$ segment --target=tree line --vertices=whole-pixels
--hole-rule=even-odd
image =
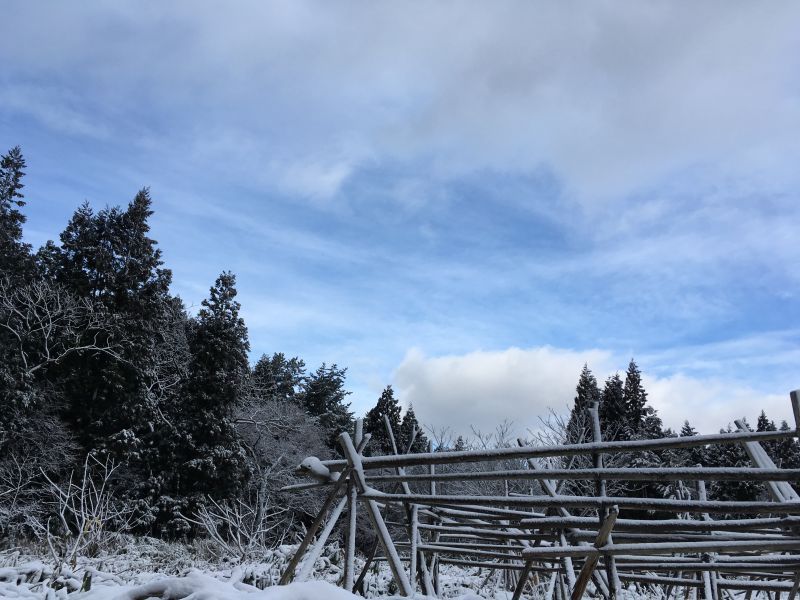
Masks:
[[[258,497],[274,503],[278,485],[289,480],[293,467],[307,455],[325,456],[336,452],[336,435],[351,428],[353,417],[345,387],[346,368],[326,363],[310,371],[302,359],[277,352],[249,363],[250,342],[237,297],[235,274],[225,271],[214,282],[196,314],[190,314],[181,298],[169,291],[173,273],[164,265],[158,243],[149,236],[152,202],[148,188],[140,190],[127,206],[95,209],[86,202],[77,208],[59,238],[36,250],[23,240],[25,159],[17,146],[0,158],[0,530],[5,534],[27,530],[49,510],[41,500],[42,487],[64,479],[90,455],[97,461],[115,464],[113,485],[122,500],[134,508],[136,529],[150,534],[173,535],[191,533],[193,516],[207,504]],[[420,428],[411,409],[403,416],[390,388],[386,389],[366,426],[377,438],[373,448],[388,449],[382,418],[385,406],[398,433]],[[303,518],[303,497],[285,499]]]
[[[592,441],[591,423],[588,417],[588,408],[597,402],[604,441],[648,439],[683,436],[695,436],[697,432],[687,419],[679,432],[664,427],[655,409],[649,404],[640,369],[635,361],[631,359],[623,380],[619,373],[609,376],[601,389],[592,371],[585,364],[580,374],[569,419],[562,429],[565,443]],[[676,467],[700,465],[710,467],[755,467],[741,444],[718,444],[713,446],[640,453],[633,455],[620,454],[609,458],[614,464],[609,466]],[[759,482],[717,481],[709,484],[709,498],[720,500],[769,500],[765,485]],[[696,497],[696,492],[686,489],[678,489],[680,483],[630,482],[615,491],[620,494],[635,496],[674,498],[684,494]],[[763,443],[768,455],[779,468],[800,468],[800,445],[795,438]],[[784,419],[778,427],[762,410],[756,422],[755,431],[787,431],[791,428]],[[729,433],[733,431],[729,423],[719,433]]]
[[[316,512],[314,493],[281,496],[278,488],[292,480],[294,466],[307,456],[329,457],[338,452],[336,437],[354,424],[346,384],[346,368],[324,363],[311,371],[302,359],[278,352],[262,356],[251,366],[248,330],[240,314],[235,274],[225,270],[217,277],[195,315],[190,313],[181,298],[170,292],[172,277],[156,241],[149,236],[152,201],[148,189],[141,189],[127,206],[95,209],[86,202],[77,208],[57,240],[35,249],[23,240],[25,159],[17,146],[0,158],[0,536],[34,534],[54,508],[44,500],[43,492],[67,480],[74,471],[100,464],[120,502],[130,509],[130,520],[135,531],[162,536],[192,535],[201,522],[208,530],[210,515],[224,513],[275,541]],[[664,428],[655,410],[649,405],[638,367],[632,360],[623,380],[618,373],[608,378],[602,390],[587,365],[580,375],[574,405],[560,441],[578,442],[590,439],[586,408],[598,401],[605,439],[633,439],[695,434],[688,422],[679,433]],[[389,385],[365,417],[364,430],[372,435],[367,454],[426,451],[430,446],[411,406],[404,412]],[[620,458],[655,464],[730,466],[750,464],[740,445]],[[723,481],[710,489],[713,498],[745,499],[764,494],[760,485]],[[800,466],[800,451],[795,440],[766,445],[778,466]],[[677,491],[655,484],[621,489],[620,493],[670,496]],[[777,427],[763,413],[756,425],[760,431]],[[280,515],[281,528],[262,526],[271,515]],[[461,450],[470,444],[459,437],[453,448]],[[391,439],[385,427],[387,420],[395,437]],[[451,449],[439,441],[436,450]]]

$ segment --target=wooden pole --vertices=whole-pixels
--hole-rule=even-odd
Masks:
[[[413,596],[413,590],[406,576],[404,569],[376,502],[372,499],[365,499],[368,513],[384,551],[400,594],[404,596]],[[347,459],[359,493],[362,497],[366,495],[367,485],[365,481],[361,458],[356,451],[349,434],[341,433],[338,439]]]
[[[512,597],[512,600],[520,600],[529,576],[533,563],[532,559],[525,562],[525,563],[520,574],[515,590]]]
[[[398,475],[387,474],[367,475],[367,483],[389,483],[401,481],[412,482],[482,480],[488,481],[495,480],[526,481],[540,480],[545,477],[550,480],[586,480],[655,481],[671,480],[676,481],[695,481],[700,479],[710,481],[739,481],[743,480],[762,481],[800,481],[800,469],[759,468],[739,467],[700,467],[618,468],[602,468],[475,471],[429,474],[425,473]],[[291,490],[302,489],[297,485],[283,487],[282,490]],[[305,484],[308,485],[326,485],[326,483]]]
[[[355,554],[355,547],[357,528],[357,491],[352,480],[348,482],[348,516],[347,547],[345,561],[345,573],[343,586],[346,591],[352,592],[354,584]],[[363,437],[363,419],[357,419],[355,423],[354,436],[354,441],[357,449],[360,445]]]
[[[618,575],[615,560],[613,556],[607,556],[605,559],[609,590],[611,600],[615,600],[621,594],[621,584]],[[602,438],[601,425],[599,415],[599,403],[595,401],[589,409],[589,412],[592,420],[593,440],[596,443],[602,443]],[[601,497],[606,497],[606,483],[604,479],[600,479],[596,481],[596,494]],[[603,469],[603,456],[601,452],[597,452],[592,455],[595,469]],[[598,510],[600,521],[601,531],[609,515],[608,509],[604,507]],[[608,537],[605,543],[613,544],[613,539],[609,530]],[[616,514],[613,519],[616,521]]]
[[[298,581],[306,581],[310,575],[317,560],[323,550],[329,536],[337,522],[349,498],[343,497],[331,513],[325,527],[305,559],[300,572],[297,576]]]
[[[416,554],[420,541],[418,528],[414,532],[414,526],[412,522],[414,518],[412,508],[418,510],[418,506],[404,503],[404,514],[406,521],[406,529],[415,549],[414,555],[409,562],[413,562],[414,569],[409,568],[410,572],[415,571],[410,576],[412,588],[415,588],[416,582],[414,576],[416,574],[417,558]],[[420,567],[419,572],[421,586],[424,594],[431,595],[434,591],[432,582],[424,554],[420,553],[419,560]],[[384,425],[394,453],[398,455],[398,447],[396,443],[392,427],[387,415],[383,415]],[[410,495],[411,491],[407,482],[401,480],[401,486],[404,494]],[[397,467],[396,472],[398,476],[406,475],[403,467]],[[415,435],[413,431],[408,445],[407,452],[410,451]]]
[[[762,432],[740,431],[729,433],[640,440],[617,441],[583,444],[572,444],[534,447],[530,446],[481,450],[473,450],[365,457],[362,462],[363,469],[368,470],[401,466],[405,467],[435,464],[451,464],[580,455],[589,456],[596,451],[606,454],[625,453],[706,446],[710,444],[740,443],[746,441],[773,441],[798,437],[798,431],[766,431]],[[333,471],[342,470],[348,465],[346,460],[327,460],[320,463]]]
[[[418,545],[420,541],[418,523],[418,505],[412,505],[411,510],[411,539],[409,577],[412,586],[416,586]]]
[[[367,492],[365,498],[387,502],[411,502],[429,506],[471,506],[472,511],[480,507],[481,502],[488,507],[484,510],[500,515],[504,513],[502,506],[508,505],[523,509],[532,506],[549,508],[570,507],[595,509],[613,505],[623,508],[678,512],[690,511],[695,512],[773,514],[798,514],[798,503],[781,503],[758,501],[705,501],[618,497],[599,498],[580,496],[512,496],[507,498],[503,496],[431,496],[423,494],[402,495]]]
[[[296,567],[322,524],[329,509],[333,504],[342,488],[343,488],[349,477],[349,468],[341,473],[340,477],[336,484],[329,494],[315,519],[307,530],[305,535],[298,548],[286,568],[279,581],[279,585],[286,585],[292,581]]]
[[[357,490],[353,482],[348,483],[348,521],[347,544],[347,551],[345,565],[345,570],[344,589],[349,592],[353,592],[354,580],[355,558],[357,527]]]
[[[800,497],[788,482],[784,480],[782,481],[768,481],[767,483],[769,490],[775,501],[780,502],[799,501]],[[774,463],[763,448],[758,442],[742,442],[747,453],[756,466],[766,469],[775,469],[776,467]],[[734,420],[739,431],[750,431],[742,420]]]
[[[581,600],[590,579],[600,558],[600,554],[595,554],[587,557],[578,577],[571,596],[572,600]],[[598,549],[602,548],[608,544],[611,533],[619,511],[617,507],[612,507],[604,521],[602,526],[599,531],[595,542],[594,547]],[[614,594],[615,590],[609,589],[610,594]]]

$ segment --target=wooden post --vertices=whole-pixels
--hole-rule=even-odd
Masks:
[[[297,576],[297,581],[306,581],[313,569],[313,567],[320,555],[331,533],[348,501],[348,497],[343,497],[332,512],[325,527],[309,553],[306,557],[300,572]]]
[[[413,592],[396,549],[387,529],[377,504],[374,500],[367,499],[366,504],[369,516],[385,554],[400,594],[404,596],[411,596]],[[361,462],[361,458],[356,451],[350,436],[346,433],[341,433],[338,439],[346,457],[356,484],[359,493],[362,494],[366,491],[367,487]]]
[[[599,552],[586,557],[585,561],[572,592],[571,600],[581,600],[593,572],[600,557]],[[600,549],[607,544],[612,530],[618,514],[618,509],[615,505],[609,512],[600,529],[594,544],[595,548]]]
[[[412,587],[416,587],[417,565],[418,543],[419,539],[418,516],[418,505],[414,504],[411,508],[411,523],[410,558],[409,577]]]
[[[605,560],[609,591],[609,596],[611,600],[615,600],[621,592],[621,583],[618,576],[616,562],[614,556],[607,556]],[[593,441],[596,443],[602,443],[602,437],[601,426],[599,416],[599,402],[593,402],[589,410],[592,421]],[[601,498],[607,495],[606,483],[604,479],[598,479],[596,483],[596,492]],[[601,452],[595,452],[593,456],[594,467],[598,469],[602,469],[604,465],[603,456]],[[602,528],[608,516],[608,509],[601,509],[597,511],[600,519],[600,527]],[[613,539],[609,531],[608,542],[613,544]]]
[[[416,549],[420,542],[418,529],[414,532],[412,510],[407,503],[404,504],[406,523],[406,527],[410,540],[415,551],[411,559],[414,567],[413,571],[416,573],[417,560]],[[419,571],[421,586],[424,594],[431,595],[434,591],[432,582],[425,557],[424,553],[420,552],[419,563],[421,567]],[[384,415],[384,425],[394,453],[398,455],[398,448],[388,416]],[[410,495],[411,491],[407,482],[401,480],[401,484],[404,494]],[[396,467],[396,472],[399,477],[405,477],[405,471],[403,467]],[[406,453],[410,451],[416,431],[412,431],[411,439],[408,446]],[[416,589],[416,583],[413,573],[411,579],[412,588]],[[415,509],[418,505],[410,505]],[[411,572],[411,564],[409,570]]]
[[[347,543],[347,549],[345,561],[345,568],[344,589],[349,592],[353,592],[354,580],[355,558],[355,552],[357,528],[357,490],[352,480],[348,485],[348,520]]]
[[[716,590],[716,574],[705,569],[701,574],[703,582],[703,589],[706,599],[707,600],[718,600],[718,593]],[[698,499],[702,501],[707,501],[707,493],[705,483],[702,479],[697,481],[698,495]],[[706,521],[712,521],[710,514],[706,512],[701,514],[701,517]]]
[[[434,595],[436,596],[440,593],[439,576],[439,569],[438,554],[434,552],[431,557],[430,564],[430,568]],[[437,493],[437,489],[436,482],[434,478],[436,473],[435,464],[431,463],[429,466],[429,474],[431,478],[429,485],[429,492],[431,496],[435,496]],[[433,453],[432,442],[429,440],[428,445],[428,453]],[[439,534],[435,533],[433,541],[436,542],[439,540]],[[441,518],[436,522],[441,525]]]
[[[520,573],[518,581],[511,600],[520,600],[530,572],[533,563],[532,559],[525,562],[522,572]]]
[[[792,406],[795,423],[795,431],[800,432],[800,390],[794,390],[790,392],[790,399]]]
[[[281,577],[278,585],[286,585],[292,581],[296,567],[322,524],[328,511],[349,478],[349,468],[341,473],[340,477],[329,494],[314,521],[308,529],[305,536]]]
[[[345,573],[343,585],[345,590],[352,592],[354,584],[355,554],[355,546],[357,527],[357,490],[353,481],[351,479],[348,483],[348,520],[347,543],[345,562]],[[354,441],[357,448],[360,447],[363,436],[363,419],[357,419],[355,423],[354,434]]]

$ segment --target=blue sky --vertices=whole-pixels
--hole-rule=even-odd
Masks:
[[[174,275],[174,291],[195,307],[223,268],[235,271],[255,357],[276,351],[347,366],[354,409],[365,411],[389,382],[431,427],[490,429],[506,417],[524,431],[550,406],[560,411],[570,402],[580,366],[587,360],[601,380],[636,357],[646,374],[651,397],[669,426],[688,418],[706,432],[764,408],[775,418],[789,418],[788,391],[800,386],[798,195],[800,188],[800,8],[794,3],[709,2],[690,7],[660,3],[413,2],[405,3],[241,2],[225,9],[212,2],[123,2],[37,3],[10,1],[0,24],[0,145],[21,145],[28,161],[26,238],[37,245],[57,236],[76,207],[86,199],[95,207],[125,203],[145,184],[156,202],[152,230]]]

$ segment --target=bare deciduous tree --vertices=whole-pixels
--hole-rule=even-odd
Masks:
[[[90,453],[85,459],[81,474],[72,472],[66,482],[58,483],[41,471],[49,486],[51,497],[48,503],[53,513],[44,524],[38,525],[40,535],[45,539],[56,566],[56,574],[66,564],[74,568],[78,557],[87,553],[93,553],[105,543],[112,531],[122,532],[130,527],[132,516],[131,508],[115,498],[110,484],[118,466],[109,457],[102,461]]]
[[[292,524],[288,507],[276,507],[270,503],[269,499],[256,492],[252,498],[246,499],[241,498],[225,502],[217,502],[211,498],[207,498],[207,503],[196,512],[195,518],[183,517],[189,522],[199,526],[224,554],[242,560],[249,558],[258,558],[272,545],[277,545],[283,542]]]
[[[246,400],[235,410],[234,421],[242,445],[246,451],[252,476],[249,485],[249,489],[245,490],[243,504],[236,509],[247,514],[246,505],[253,513],[245,518],[251,531],[266,527],[263,543],[269,545],[279,544],[289,534],[296,531],[298,526],[297,515],[314,515],[319,509],[319,499],[314,493],[294,494],[281,493],[279,489],[295,480],[294,466],[307,455],[325,456],[328,452],[323,439],[323,433],[315,420],[309,417],[297,402],[265,394],[263,390],[252,390]],[[276,511],[273,507],[279,504],[284,510]]]
[[[78,299],[59,284],[49,281],[39,280],[17,287],[6,279],[0,279],[0,329],[5,330],[13,342],[25,375],[30,376],[42,369],[62,361],[69,355],[88,352],[99,352],[108,354],[119,360],[123,360],[122,354],[123,342],[114,338],[113,317],[87,299]]]

